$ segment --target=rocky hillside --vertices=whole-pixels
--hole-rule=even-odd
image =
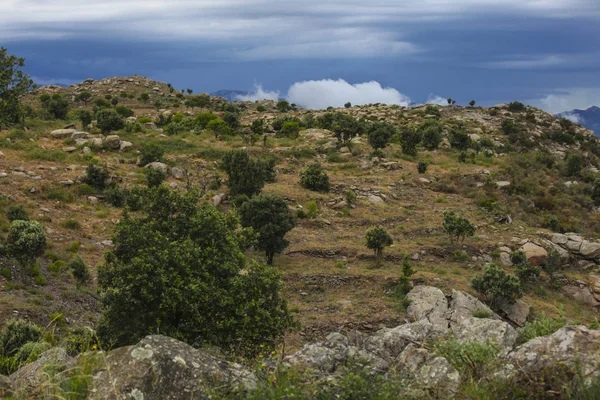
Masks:
[[[167,85],[138,76],[88,81],[66,88],[44,86],[24,98],[29,107],[25,128],[0,131],[0,221],[3,242],[7,237],[15,207],[22,205],[29,218],[43,225],[49,244],[32,269],[22,272],[18,262],[0,253],[0,323],[19,316],[52,331],[50,343],[59,345],[75,331],[95,327],[102,313],[96,273],[107,251],[114,248],[113,235],[126,207],[117,194],[147,186],[148,169],[165,172],[167,186],[184,193],[192,186],[202,193],[202,203],[210,203],[225,213],[235,213],[238,199],[230,195],[222,160],[227,151],[244,149],[257,160],[274,160],[276,176],[265,185],[262,192],[281,196],[298,220],[286,237],[290,245],[273,260],[284,281],[284,293],[301,328],[286,334],[285,345],[277,353],[294,354],[284,362],[332,374],[355,354],[368,359],[381,377],[396,369],[412,383],[404,386],[433,393],[462,392],[473,373],[450,358],[449,352],[464,350],[441,346],[440,338],[481,343],[491,339],[496,347],[482,350],[522,369],[534,350],[541,355],[530,368],[544,370],[553,359],[573,365],[573,346],[585,352],[584,362],[598,358],[590,343],[596,343],[600,305],[600,143],[587,128],[516,103],[488,108],[423,106],[410,108],[378,104],[326,110],[304,110],[270,101],[230,103],[221,98],[183,93]],[[144,349],[163,345],[181,354],[176,366],[195,376],[187,367],[205,359],[216,366],[198,374],[229,373],[226,365],[202,352],[191,353],[185,345],[154,336],[129,349],[116,349],[101,358],[151,360]],[[522,296],[515,302],[495,303],[491,297],[475,289],[472,280],[485,274],[490,263],[518,281]],[[79,117],[82,110],[118,109],[123,115],[121,127],[103,133],[96,119],[82,127]],[[317,161],[329,177],[330,191],[311,191],[300,184],[301,173]],[[378,261],[366,245],[365,232],[375,225],[385,229],[393,241]],[[450,236],[444,222],[448,210],[469,220],[474,230],[463,239]],[[384,146],[375,152],[366,132],[381,121],[394,129]],[[122,372],[133,377],[114,398],[126,398],[125,391],[145,393],[150,382],[136,383],[145,365]],[[63,121],[51,117],[44,95],[56,94],[67,100],[68,112]],[[88,184],[89,164],[108,172],[101,190]],[[89,267],[90,279],[82,283],[68,266],[79,256]],[[517,336],[542,325],[553,328],[537,332],[543,337],[517,344]],[[512,373],[491,365],[489,376],[513,377]],[[207,128],[206,118],[223,120],[227,127]],[[598,370],[585,363],[585,378],[590,382]],[[180,386],[201,393],[198,380]],[[263,261],[265,253],[248,249],[247,255]],[[37,360],[20,371],[34,370],[45,362]],[[338,137],[354,129],[359,134],[344,141]],[[21,378],[10,377],[12,388],[24,386]],[[69,369],[73,360],[54,350]],[[177,370],[160,385],[176,382]],[[470,306],[459,310],[456,302],[465,300]],[[84,102],[79,95],[85,91],[92,95]],[[160,149],[159,154],[148,155],[148,148]],[[109,379],[101,374],[94,374],[94,379]],[[493,311],[474,297],[492,305]],[[406,262],[415,273],[407,274]],[[339,115],[349,115],[353,124]]]

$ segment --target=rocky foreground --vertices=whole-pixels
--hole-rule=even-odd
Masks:
[[[270,365],[262,365],[267,368],[299,368],[310,373],[314,380],[333,381],[347,365],[358,362],[367,366],[372,373],[402,379],[404,390],[398,397],[422,398],[426,396],[454,398],[461,383],[461,373],[445,358],[436,353],[434,343],[445,340],[493,345],[498,351],[494,369],[489,378],[510,379],[518,375],[541,376],[550,371],[577,371],[587,385],[600,376],[600,330],[590,330],[583,326],[567,326],[550,335],[536,338],[517,346],[517,331],[473,296],[454,290],[451,295],[446,295],[438,288],[427,286],[417,286],[407,295],[411,303],[407,311],[415,321],[392,328],[381,329],[371,336],[360,334],[346,336],[336,332],[328,335],[325,341],[306,345],[298,352]],[[45,353],[35,362],[2,379],[2,393],[20,398],[51,398],[54,387],[76,376],[85,381],[87,399],[209,399],[216,390],[226,387],[239,393],[248,393],[257,389],[259,379],[254,371],[241,365],[223,360],[174,339],[152,334],[135,345],[116,349],[108,352],[90,352],[71,359],[63,348],[55,348]]]

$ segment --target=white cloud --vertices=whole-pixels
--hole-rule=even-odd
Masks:
[[[572,113],[565,113],[567,114],[563,114],[562,117],[567,119],[573,122],[574,123],[580,124],[583,122],[581,117],[579,115]]]
[[[553,67],[570,64],[576,60],[559,55],[547,55],[545,56],[540,56],[536,58],[526,57],[518,59],[498,61],[486,63],[485,66],[502,69],[535,69]]]
[[[550,94],[540,99],[534,99],[526,102],[553,114],[568,111],[575,109],[586,109],[594,105],[600,105],[600,88],[574,88],[568,89],[556,90],[555,93]]]
[[[263,89],[262,85],[258,84],[254,84],[254,91],[249,93],[248,95],[236,95],[234,100],[241,101],[250,101],[265,100],[269,100],[278,101],[279,97],[279,91],[267,91]]]
[[[432,104],[442,106],[446,106],[448,105],[447,98],[444,98],[440,96],[433,94],[429,94],[429,95],[426,101],[426,104]]]
[[[324,79],[325,80],[297,82],[289,88],[287,98],[289,102],[297,104],[302,107],[313,109],[324,109],[330,106],[337,107],[342,107],[346,102],[350,102],[354,105],[376,103],[395,104],[406,106],[410,105],[410,99],[395,89],[382,87],[380,83],[374,81],[355,84],[351,84],[341,79],[336,80]]]

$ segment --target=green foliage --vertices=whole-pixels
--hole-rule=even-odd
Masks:
[[[489,264],[484,269],[483,274],[475,277],[471,282],[472,287],[485,297],[494,307],[499,305],[502,302],[513,303],[523,295],[521,285],[518,278],[508,274],[498,266],[493,264]]]
[[[515,265],[516,269],[516,274],[522,284],[535,281],[540,277],[541,270],[539,267],[530,265],[524,253],[519,251],[511,253],[511,262]]]
[[[539,317],[532,321],[526,322],[523,327],[518,329],[518,340],[521,344],[537,337],[549,335],[564,327],[567,323],[565,318],[561,316],[556,318],[547,317],[543,312]]]
[[[86,173],[84,180],[84,183],[98,190],[105,190],[106,186],[107,179],[109,178],[108,171],[104,168],[96,164],[90,163],[87,168]]]
[[[40,338],[43,330],[37,325],[23,319],[11,319],[6,322],[6,324],[0,333],[0,354],[5,357],[8,357],[16,355],[20,348],[27,343],[32,342],[37,342]]]
[[[81,257],[77,255],[74,260],[69,263],[68,265],[71,270],[73,275],[76,280],[78,285],[84,285],[90,278],[89,267]]]
[[[222,135],[227,134],[229,133],[230,129],[226,122],[220,119],[214,119],[209,121],[206,127],[206,129],[212,132],[215,136],[215,138],[217,138]]]
[[[60,273],[68,267],[67,263],[61,260],[55,260],[53,263],[49,264],[47,268],[51,273],[56,274]]]
[[[434,347],[435,352],[439,355],[446,358],[449,363],[464,377],[466,376],[477,379],[485,377],[490,370],[499,353],[499,349],[497,345],[489,342],[485,344],[473,341],[453,340],[450,340],[437,343]]]
[[[300,127],[298,122],[294,121],[289,121],[284,123],[279,133],[281,135],[287,137],[293,138],[297,138],[299,134],[300,130]]]
[[[466,151],[471,145],[471,140],[469,136],[465,130],[461,126],[451,129],[450,134],[449,140],[451,147],[455,148],[459,150]]]
[[[260,112],[265,112],[266,110],[267,109],[263,106],[265,105],[259,104],[257,107],[257,111]]]
[[[61,223],[61,226],[67,229],[77,230],[81,229],[81,224],[78,220],[73,218],[68,218],[70,219],[67,219]]]
[[[6,216],[9,221],[12,222],[18,220],[28,221],[29,219],[29,215],[23,206],[24,205],[12,205],[14,206],[9,206],[6,212]]]
[[[351,102],[348,102],[344,104],[344,107],[347,108],[347,109],[352,107],[352,106]]]
[[[463,242],[466,237],[470,237],[474,236],[476,228],[469,220],[463,217],[452,211],[445,211],[443,215],[444,217],[443,224],[443,228],[449,236],[450,239],[453,244],[459,244]]]
[[[70,356],[74,357],[82,353],[93,350],[99,346],[98,339],[95,331],[89,327],[83,326],[76,326],[71,328],[61,344]]]
[[[7,48],[0,47],[0,129],[6,128],[23,122],[25,111],[20,99],[24,95],[34,88],[35,85],[28,75],[24,73],[22,69],[25,64],[25,59],[8,54]]]
[[[491,318],[493,315],[493,313],[487,310],[483,309],[476,309],[472,314],[473,317],[478,318]]]
[[[58,94],[54,94],[48,99],[42,102],[42,107],[47,110],[50,115],[54,118],[63,120],[67,118],[67,115],[69,111],[69,102],[65,98]]]
[[[230,112],[226,112],[223,117],[223,121],[226,123],[229,128],[234,130],[238,128],[239,128],[240,124],[239,117],[237,113]]]
[[[279,111],[282,112],[288,112],[291,108],[291,107],[288,101],[284,100],[280,100],[277,104],[276,106]]]
[[[140,153],[140,165],[143,166],[153,162],[161,162],[165,153],[165,151],[163,147],[155,143],[143,143]]]
[[[192,108],[192,109],[197,107],[202,108],[206,108],[210,106],[210,96],[205,94],[203,94],[199,95],[189,96],[187,100],[185,101],[185,105]]]
[[[150,97],[148,93],[142,93],[138,98],[138,100],[144,103],[147,103],[149,101]]]
[[[416,156],[418,151],[417,148],[418,145],[421,141],[421,137],[420,133],[409,127],[405,127],[401,129],[400,137],[401,147],[404,154],[412,156]]]
[[[567,176],[577,177],[581,175],[581,172],[585,164],[585,161],[582,155],[578,153],[570,153],[565,157],[566,163],[566,167],[565,172]]]
[[[131,109],[127,107],[123,106],[117,106],[116,105],[115,110],[121,117],[126,118],[131,117],[134,115],[134,111]]]
[[[525,106],[523,103],[516,101],[509,103],[508,108],[509,111],[514,112],[518,112],[523,111],[525,110]]]
[[[87,110],[80,110],[77,115],[78,115],[78,118],[82,125],[82,129],[84,129],[89,126],[92,122],[93,117],[92,116],[91,112]]]
[[[357,197],[356,193],[351,189],[347,189],[344,194],[344,198],[349,208],[354,204],[356,203]]]
[[[473,107],[474,107],[476,103],[475,100],[471,100],[469,103],[470,106]]]
[[[438,122],[430,120],[428,120],[421,124],[418,128],[421,134],[422,138],[422,144],[425,149],[429,150],[433,150],[437,149],[443,140],[442,135],[442,128]]]
[[[266,168],[264,163],[256,159],[250,158],[248,152],[244,151],[232,151],[225,154],[222,160],[221,166],[227,173],[229,178],[227,183],[232,195],[244,194],[250,197],[256,194],[260,193],[265,183],[266,177]]]
[[[386,147],[392,137],[396,134],[396,130],[394,126],[388,123],[382,122],[376,122],[370,126],[368,135],[368,139],[369,143],[374,150],[382,149]]]
[[[330,191],[330,185],[329,178],[326,172],[323,168],[319,163],[313,163],[306,168],[300,175],[301,176],[300,183],[304,188],[315,191],[326,192]]]
[[[264,120],[260,119],[256,119],[258,120],[254,120],[251,125],[251,131],[255,134],[260,135],[264,134]]]
[[[417,170],[419,174],[423,174],[427,171],[428,165],[428,163],[424,161],[419,161],[417,165]]]
[[[362,134],[364,130],[364,125],[360,123],[355,118],[348,114],[344,113],[336,113],[331,128],[335,134],[338,141],[343,142],[347,147],[351,140],[358,135]]]
[[[44,254],[47,243],[46,236],[42,225],[35,221],[30,221],[16,220],[11,223],[7,239],[7,244],[10,254],[18,260],[22,266],[26,266],[32,263],[38,257]]]
[[[99,268],[98,282],[103,296],[104,312],[97,331],[103,344],[121,346],[135,343],[150,333],[158,333],[184,341],[194,346],[214,345],[239,354],[252,355],[262,351],[260,344],[273,345],[293,323],[285,302],[280,293],[282,282],[276,270],[246,259],[243,249],[248,245],[249,233],[246,229],[240,229],[235,218],[221,214],[213,206],[198,206],[198,198],[191,194],[182,195],[163,185],[157,188],[148,190],[143,207],[144,215],[139,217],[125,215],[117,225],[113,241],[115,248],[106,255],[106,264]]]
[[[307,202],[305,206],[305,214],[307,218],[315,218],[317,217],[319,213],[319,209],[316,201],[312,200],[308,202]]]
[[[78,102],[82,102],[87,105],[88,102],[91,101],[91,100],[93,96],[91,95],[93,94],[88,91],[85,91],[80,93],[75,97],[75,101]]]
[[[111,109],[102,109],[97,112],[96,116],[97,125],[103,134],[111,133],[109,132],[122,129],[126,126],[122,118],[115,110]]]
[[[196,125],[198,129],[202,130],[206,129],[210,121],[218,119],[217,115],[211,112],[205,112],[199,114],[195,117],[194,122]]]
[[[280,252],[288,246],[289,242],[284,237],[295,225],[295,219],[288,209],[286,202],[280,197],[275,195],[262,194],[253,198],[241,205],[239,212],[242,226],[247,227],[251,227],[258,236],[256,247],[266,252],[267,264],[272,266],[274,254]]]
[[[160,186],[167,177],[167,174],[162,169],[154,168],[146,168],[144,174],[145,172],[146,183],[149,188]]]
[[[386,229],[380,226],[375,226],[368,229],[365,234],[366,246],[370,249],[374,251],[374,255],[378,261],[382,258],[384,248],[389,246],[393,244],[393,239]]]

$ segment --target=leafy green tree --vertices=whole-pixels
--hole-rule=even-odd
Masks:
[[[516,101],[509,103],[508,108],[509,111],[514,112],[518,112],[523,111],[525,110],[525,106],[523,103]]]
[[[138,100],[144,103],[147,103],[150,99],[150,97],[148,93],[142,93],[138,98]]]
[[[571,153],[566,156],[566,175],[576,177],[580,176],[582,171],[585,164],[585,161],[582,155],[578,153]]]
[[[119,99],[118,97],[114,97],[111,99],[111,103],[113,106],[117,106],[119,103]]]
[[[264,134],[264,120],[260,119],[256,119],[258,120],[254,120],[251,125],[251,131],[255,134],[260,135]]]
[[[98,281],[103,300],[104,310],[98,329],[99,336],[107,346],[121,346],[136,343],[148,334],[159,333],[188,343],[196,347],[211,345],[242,355],[254,356],[277,343],[293,322],[281,293],[282,282],[277,270],[246,259],[243,249],[249,244],[250,231],[240,228],[234,216],[226,216],[211,206],[199,206],[197,197],[191,194],[183,195],[163,185],[146,191],[142,217],[125,215],[117,225],[113,242],[116,246],[105,256],[106,264],[99,267]]]
[[[73,275],[77,282],[78,286],[84,285],[90,278],[89,267],[82,258],[78,254],[74,260],[69,263],[69,267],[71,270]]]
[[[428,163],[424,161],[419,161],[417,165],[417,170],[419,174],[423,174],[427,171],[428,165]]]
[[[476,228],[469,220],[463,217],[452,211],[445,211],[443,215],[443,228],[449,236],[451,242],[460,244],[464,241],[465,237],[469,237],[474,236]]]
[[[530,282],[536,281],[539,277],[541,273],[541,268],[531,265],[528,261],[526,255],[522,252],[519,251],[511,253],[511,261],[516,268],[516,272],[517,276],[523,285],[524,284]]]
[[[9,221],[12,222],[18,220],[28,221],[30,219],[29,215],[23,206],[24,205],[12,205],[14,206],[9,206],[6,212],[6,216]]]
[[[125,128],[125,123],[121,116],[113,109],[102,109],[96,113],[96,118],[97,126],[103,134],[107,134],[113,131],[119,130]]]
[[[104,168],[95,164],[89,163],[87,168],[85,177],[83,182],[99,190],[104,190],[107,185],[107,181],[109,177],[108,171]]]
[[[228,125],[223,120],[219,119],[214,119],[210,121],[209,121],[207,125],[207,130],[211,131],[215,135],[215,139],[217,139],[220,135],[224,135],[230,133],[230,129]]]
[[[298,122],[294,121],[289,121],[284,123],[279,133],[281,135],[287,137],[293,138],[297,138],[299,134],[300,130],[300,127]]]
[[[158,111],[160,110],[163,105],[161,101],[159,100],[155,100],[152,105],[153,105],[154,108]]]
[[[380,226],[375,226],[368,229],[365,234],[366,244],[368,248],[374,251],[374,254],[378,262],[380,262],[382,257],[384,248],[389,246],[393,243],[393,239],[386,229]]]
[[[469,136],[461,126],[451,129],[449,141],[451,146],[456,149],[464,151],[468,149],[471,145],[471,139]]]
[[[234,130],[238,128],[239,128],[240,124],[239,117],[237,113],[230,112],[226,112],[223,116],[223,120],[229,127],[230,128]]]
[[[94,113],[98,113],[100,110],[104,109],[111,108],[111,103],[106,100],[101,98],[97,98],[94,102],[94,110],[93,108]]]
[[[213,120],[217,120],[218,116],[215,114],[211,112],[204,112],[206,113],[201,113],[196,116],[194,120],[195,123],[198,128],[202,130],[206,129],[208,124]]]
[[[469,103],[470,106],[473,107],[474,107],[476,103],[475,100],[471,100]]]
[[[396,128],[391,124],[384,122],[376,122],[370,126],[368,137],[368,141],[371,146],[374,150],[384,149],[389,143],[390,139],[396,134]]]
[[[471,284],[473,288],[483,296],[489,303],[494,308],[498,307],[501,303],[506,302],[510,304],[515,303],[516,300],[523,296],[522,288],[518,278],[508,274],[495,264],[489,264],[484,269],[483,274],[472,279]]]
[[[418,128],[421,134],[422,138],[422,144],[425,149],[430,150],[434,150],[438,148],[442,141],[442,128],[438,122],[434,121],[427,121],[422,124]]]
[[[260,112],[265,112],[266,110],[267,109],[263,106],[265,105],[259,104],[257,107],[257,111]]]
[[[348,102],[344,104],[344,107],[348,109],[352,107],[352,106],[351,102]]]
[[[185,105],[193,109],[196,108],[208,108],[210,105],[210,99],[209,95],[205,94],[200,94],[202,95],[197,95],[191,96],[186,100]]]
[[[251,227],[258,236],[256,247],[266,252],[267,264],[272,266],[274,254],[282,251],[289,245],[289,241],[284,238],[287,232],[294,228],[295,224],[295,220],[293,216],[290,212],[286,203],[280,196],[265,194],[261,194],[242,204],[239,211],[242,226],[247,227]]]
[[[9,55],[6,48],[0,46],[0,129],[22,123],[23,122],[25,113],[20,98],[35,87],[35,85],[29,76],[21,70],[25,65],[25,59],[17,57],[13,55]]]
[[[87,110],[80,110],[77,115],[79,120],[80,121],[82,125],[82,129],[84,129],[88,127],[92,122],[93,117],[92,116],[91,112]]]
[[[124,118],[128,118],[133,116],[134,115],[134,111],[131,109],[127,107],[123,106],[117,106],[116,105],[115,110],[118,114]]]
[[[280,100],[277,104],[276,106],[279,111],[282,112],[288,112],[291,108],[289,102],[285,100]]]
[[[144,143],[142,145],[139,165],[144,166],[153,162],[161,162],[163,157],[164,157],[165,151],[163,147],[155,143]]]
[[[42,225],[35,221],[14,220],[11,224],[8,235],[7,244],[10,254],[23,266],[27,266],[33,263],[35,259],[43,254],[46,248],[47,241],[45,233]]]
[[[364,126],[358,122],[355,118],[345,113],[337,113],[334,121],[331,127],[335,134],[338,140],[348,146],[353,138],[361,134],[364,130]]]
[[[188,90],[186,90],[189,95],[191,95],[193,92],[193,90],[189,88],[186,89]]]
[[[157,187],[161,185],[167,176],[163,170],[155,168],[146,168],[145,173],[146,183],[149,188]]]
[[[259,193],[262,189],[265,183],[266,177],[265,165],[261,161],[251,158],[247,151],[232,151],[226,153],[222,161],[222,168],[225,170],[229,177],[227,184],[233,196],[244,194],[250,197]]]
[[[88,91],[85,91],[80,93],[75,97],[75,101],[79,102],[83,102],[87,107],[87,105],[92,98],[92,94]]]
[[[416,156],[418,151],[417,148],[418,144],[421,142],[421,135],[417,131],[413,129],[408,127],[404,127],[401,132],[400,138],[402,151],[405,154],[412,156]]]
[[[65,98],[58,94],[53,94],[50,99],[42,104],[43,106],[53,118],[62,120],[66,119],[69,109],[69,102]]]
[[[320,163],[313,163],[306,168],[301,174],[300,184],[305,188],[310,190],[322,192],[328,192],[330,189],[330,185],[329,178],[326,172],[323,168]]]

